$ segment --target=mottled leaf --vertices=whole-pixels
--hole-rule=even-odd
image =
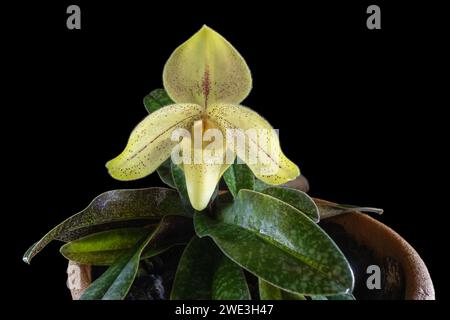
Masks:
[[[383,209],[368,207],[362,207],[350,205],[344,205],[335,203],[317,198],[313,198],[313,199],[317,206],[319,210],[320,219],[324,219],[338,215],[346,213],[354,212],[358,213],[359,212],[366,212],[370,213],[383,214]]]
[[[356,300],[354,296],[351,294],[341,294],[339,295],[327,296],[327,299],[330,300]]]
[[[348,293],[349,294],[341,294],[329,296],[320,296],[322,295],[314,296],[310,296],[309,298],[312,300],[356,300],[354,296],[352,294]]]
[[[171,294],[171,300],[219,300],[223,299],[228,300],[249,300],[250,296],[245,277],[241,268],[226,257],[221,252],[213,242],[208,238],[199,239],[195,236],[187,246],[180,260],[176,274]]]
[[[273,186],[271,185],[270,185],[256,178],[255,179],[254,186],[253,190],[256,191],[261,192],[265,189]]]
[[[164,188],[149,188],[145,189],[115,190],[103,193],[93,200],[89,206],[80,212],[67,219],[58,225],[49,232],[40,240],[28,249],[23,258],[25,262],[30,263],[31,259],[51,241],[55,239],[68,242],[98,231],[98,227],[107,225],[108,223],[115,224],[118,222],[142,219],[151,220],[157,220],[166,215],[186,215],[183,207],[175,190]]]
[[[236,197],[240,189],[246,189],[253,190],[255,182],[255,176],[246,164],[240,163],[234,163],[226,170],[223,176],[224,180],[227,185],[229,190],[234,197]]]
[[[146,109],[149,113],[151,113],[165,106],[172,104],[174,104],[174,101],[169,97],[164,89],[156,89],[152,91],[149,94],[144,97],[143,102]]]
[[[222,256],[218,263],[214,274],[212,286],[212,300],[250,300],[251,298],[244,273],[240,266],[222,254]],[[217,247],[216,250],[220,250]]]
[[[284,187],[271,187],[263,190],[262,193],[269,195],[278,199],[294,207],[310,218],[315,222],[319,222],[319,212],[317,207],[312,198],[302,191],[295,189],[288,188]]]
[[[260,278],[258,280],[259,293],[261,301],[262,300],[306,300],[305,296],[295,293],[291,293],[274,286]]]
[[[296,178],[281,185],[279,186],[281,187],[285,187],[295,189],[302,191],[306,193],[309,191],[309,183],[307,179],[306,179],[304,175],[301,175]],[[258,179],[255,179],[255,185],[254,190],[260,192],[267,188],[272,187],[272,185],[270,185]]]
[[[255,275],[276,286],[288,291],[307,295],[318,294],[328,295],[351,292],[353,285],[353,276],[350,266],[340,250],[326,233],[315,223],[295,208],[273,197],[253,191],[241,190],[233,205],[222,209],[216,218],[211,218],[204,214],[195,213],[194,222],[197,235],[201,237],[210,236],[228,257]]]

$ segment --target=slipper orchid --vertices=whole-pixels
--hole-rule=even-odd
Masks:
[[[184,161],[179,165],[184,170],[189,198],[193,208],[199,211],[206,208],[218,182],[224,172],[233,162],[237,156],[247,164],[257,178],[268,184],[275,185],[281,184],[293,179],[299,175],[299,169],[295,164],[285,157],[281,150],[277,134],[266,120],[250,109],[240,105],[250,92],[252,85],[251,73],[245,61],[232,45],[219,34],[207,26],[203,26],[199,31],[174,51],[164,67],[163,76],[164,88],[175,104],[164,107],[148,115],[132,132],[125,150],[119,156],[105,164],[111,176],[119,180],[132,180],[144,177],[155,171],[173,152],[174,148],[180,146],[183,156],[189,155],[192,161]],[[234,130],[260,133],[259,137],[249,134],[244,135],[244,144],[234,147],[232,140],[236,137],[228,133]],[[202,154],[209,149],[214,144],[215,161],[208,161],[202,158]],[[192,134],[183,136],[181,142],[177,139],[173,139],[173,132],[180,129]],[[213,137],[208,134],[209,129],[214,129],[223,136],[214,135],[214,141],[209,144]]]

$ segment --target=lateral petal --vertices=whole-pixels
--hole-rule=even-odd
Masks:
[[[208,107],[207,112],[208,117],[224,130],[227,130],[227,147],[230,148],[230,143],[237,156],[245,162],[250,168],[256,177],[268,184],[275,185],[283,184],[297,177],[300,173],[299,168],[283,154],[280,145],[278,135],[268,122],[256,112],[246,107],[232,104],[216,104]],[[230,132],[235,134],[230,136]]]
[[[106,166],[111,176],[116,179],[121,180],[135,180],[147,176],[157,169],[171,154],[173,148],[178,142],[171,139],[172,132],[177,129],[184,128],[190,130],[194,122],[202,117],[203,107],[193,104],[174,104],[162,108],[150,114],[141,122],[137,126],[132,132],[125,149],[119,156],[107,162]]]

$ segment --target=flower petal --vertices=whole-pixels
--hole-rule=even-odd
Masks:
[[[200,211],[206,208],[215,190],[216,186],[224,172],[234,161],[235,157],[234,153],[228,155],[230,161],[226,162],[227,156],[223,148],[224,144],[223,138],[219,143],[215,145],[214,152],[219,155],[215,161],[205,153],[205,149],[212,145],[202,142],[201,146],[196,144],[195,138],[199,133],[204,138],[204,125],[202,121],[198,121],[194,124],[192,136],[183,138],[181,144],[184,156],[185,150],[190,150],[190,154],[187,158],[183,158],[182,168],[185,174],[187,189],[190,201],[194,209]]]
[[[188,193],[191,204],[194,209],[200,211],[206,208],[210,200],[221,177],[222,170],[222,166],[210,164],[190,164],[188,165],[184,165],[184,169]]]
[[[171,154],[172,149],[179,142],[170,140],[173,131],[180,128],[185,128],[190,129],[195,121],[201,118],[203,107],[193,104],[174,104],[162,108],[148,115],[132,132],[125,150],[118,156],[111,161],[107,162],[106,166],[111,176],[119,180],[135,180],[147,176],[158,168]]]
[[[164,86],[170,97],[176,102],[195,103],[204,106],[217,102],[226,103],[240,103],[250,92],[252,85],[252,80],[249,68],[243,58],[231,44],[219,34],[207,26],[203,26],[200,30],[173,52],[166,64],[163,73]]]
[[[256,177],[268,184],[275,185],[283,184],[297,177],[300,173],[298,167],[285,156],[281,150],[278,135],[267,121],[257,113],[250,109],[242,106],[229,104],[216,104],[208,107],[207,110],[208,117],[218,125],[223,131],[227,130],[227,147],[235,151],[238,157],[244,161],[250,168]],[[231,140],[230,135],[234,131],[227,129],[238,129],[233,137],[234,145],[230,145]],[[236,133],[242,133],[241,137]],[[240,141],[244,144],[239,145]]]

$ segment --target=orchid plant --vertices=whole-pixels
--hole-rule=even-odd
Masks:
[[[101,194],[86,208],[55,227],[25,253],[23,260],[27,263],[53,239],[65,242],[60,251],[67,259],[78,264],[107,267],[106,271],[91,283],[80,299],[123,299],[128,296],[142,264],[167,251],[183,246],[173,283],[166,283],[170,291],[165,298],[177,299],[351,299],[354,279],[351,267],[339,248],[317,223],[328,215],[362,209],[355,207],[342,206],[312,198],[303,191],[281,185],[300,175],[299,168],[282,153],[278,136],[267,121],[250,109],[240,105],[251,90],[252,80],[249,68],[242,57],[231,44],[211,28],[205,26],[175,50],[165,65],[163,73],[164,89],[156,89],[144,98],[144,104],[150,114],[133,130],[125,150],[106,165],[111,176],[120,180],[140,179],[156,171],[169,188],[154,187],[145,189],[115,190]],[[257,282],[257,294],[248,290],[251,276]],[[227,189],[218,190],[218,184],[222,177]],[[244,134],[231,135],[240,130]]]
[[[293,179],[299,175],[299,168],[284,156],[280,148],[278,137],[268,122],[255,112],[239,104],[246,98],[252,88],[252,78],[246,62],[227,40],[205,25],[187,41],[175,50],[166,63],[163,73],[164,88],[169,96],[175,103],[164,107],[148,115],[132,132],[127,146],[121,154],[106,165],[112,177],[121,180],[139,179],[155,171],[164,161],[170,157],[178,141],[171,138],[175,129],[185,129],[193,134],[183,137],[183,153],[185,154],[192,149],[189,161],[183,161],[181,168],[185,174],[188,195],[193,208],[200,211],[206,208],[221,176],[232,163],[236,155],[247,164],[257,178],[271,185],[278,185]],[[247,140],[242,142],[243,148],[226,148],[233,145],[229,139],[234,138],[229,129],[243,131],[250,130],[266,132],[264,143],[258,139],[247,135]],[[204,146],[205,137],[212,129],[226,138]],[[219,156],[218,162],[203,158],[204,150],[212,145]],[[249,161],[252,154],[262,155],[266,158]],[[193,141],[192,136],[199,137],[198,141]],[[267,170],[271,166],[275,166],[276,170]],[[196,153],[201,155],[195,159]]]

